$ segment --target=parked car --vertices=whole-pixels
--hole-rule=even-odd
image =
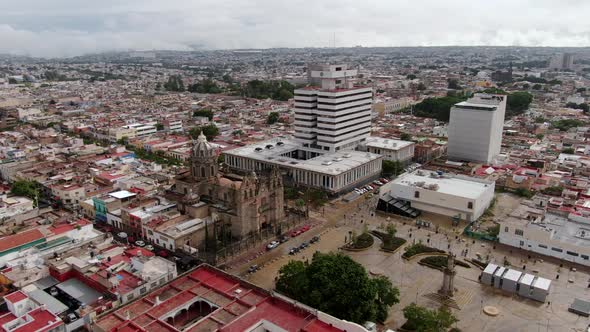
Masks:
[[[135,241],[135,245],[139,247],[144,247],[146,245],[144,241],[138,240],[139,241]]]
[[[283,235],[279,238],[279,242],[281,243],[285,243],[284,242],[288,241],[289,238],[287,236]]]
[[[252,273],[256,272],[259,268],[258,265],[253,265],[249,267],[248,272],[248,273]]]
[[[154,249],[155,248],[151,245],[146,245],[145,248],[146,249],[150,251],[153,251]]]
[[[320,238],[317,236],[315,236],[308,242],[313,243],[319,242]]]
[[[303,242],[299,247],[300,250],[302,250],[308,247],[310,245],[306,242]]]
[[[302,227],[301,230],[302,234],[304,232],[307,232],[311,227],[310,225],[306,225]]]
[[[270,250],[276,248],[280,243],[281,242],[274,240],[276,241],[273,241],[267,245],[267,250]]]
[[[289,254],[289,255],[293,255],[299,252],[301,250],[297,247],[294,247],[290,249]]]
[[[300,230],[293,230],[295,231],[291,232],[291,237],[296,237],[301,234]]]

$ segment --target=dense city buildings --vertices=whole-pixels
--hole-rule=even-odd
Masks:
[[[590,270],[587,236],[590,211],[590,53],[586,48],[454,47],[356,48],[117,52],[58,59],[0,56],[0,296],[7,305],[0,307],[3,331],[260,331],[395,331],[412,327],[406,310],[445,307],[459,320],[451,325],[465,331],[585,329],[584,310]],[[305,288],[285,296],[285,271],[299,273],[312,265],[317,253],[339,252],[338,258],[356,264],[357,271],[339,270],[339,264],[297,278],[320,277],[332,280],[335,273],[379,287],[322,288],[322,301],[313,302],[317,293]],[[328,305],[364,294],[369,298],[351,314],[344,308]],[[360,310],[371,307],[370,301],[380,302],[377,310]],[[517,299],[506,310],[506,295]]]

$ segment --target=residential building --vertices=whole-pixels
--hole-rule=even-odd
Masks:
[[[506,106],[506,95],[475,94],[474,97],[453,106],[450,112],[450,120],[448,132],[448,159],[456,161],[469,161],[486,163],[490,163],[500,152],[502,140],[502,131],[504,122]]]
[[[0,329],[4,332],[65,332],[66,330],[64,322],[61,318],[41,304],[34,301],[22,291],[17,291],[4,296],[8,311],[0,314]]]

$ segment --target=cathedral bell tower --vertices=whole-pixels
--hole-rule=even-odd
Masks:
[[[198,181],[205,180],[216,176],[218,172],[219,164],[217,160],[217,154],[215,149],[207,140],[204,134],[201,132],[197,139],[193,144],[190,163],[191,169],[191,174],[192,178]]]

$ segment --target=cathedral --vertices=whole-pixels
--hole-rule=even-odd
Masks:
[[[232,238],[240,238],[257,233],[264,229],[277,230],[278,224],[285,216],[283,202],[283,183],[281,174],[277,167],[264,174],[251,173],[244,175],[231,174],[220,171],[217,150],[207,140],[202,132],[193,145],[190,161],[190,171],[178,176],[175,181],[175,192],[184,196],[179,205],[180,209],[191,215],[192,207],[207,205],[209,215],[215,216],[216,222],[230,228]]]

